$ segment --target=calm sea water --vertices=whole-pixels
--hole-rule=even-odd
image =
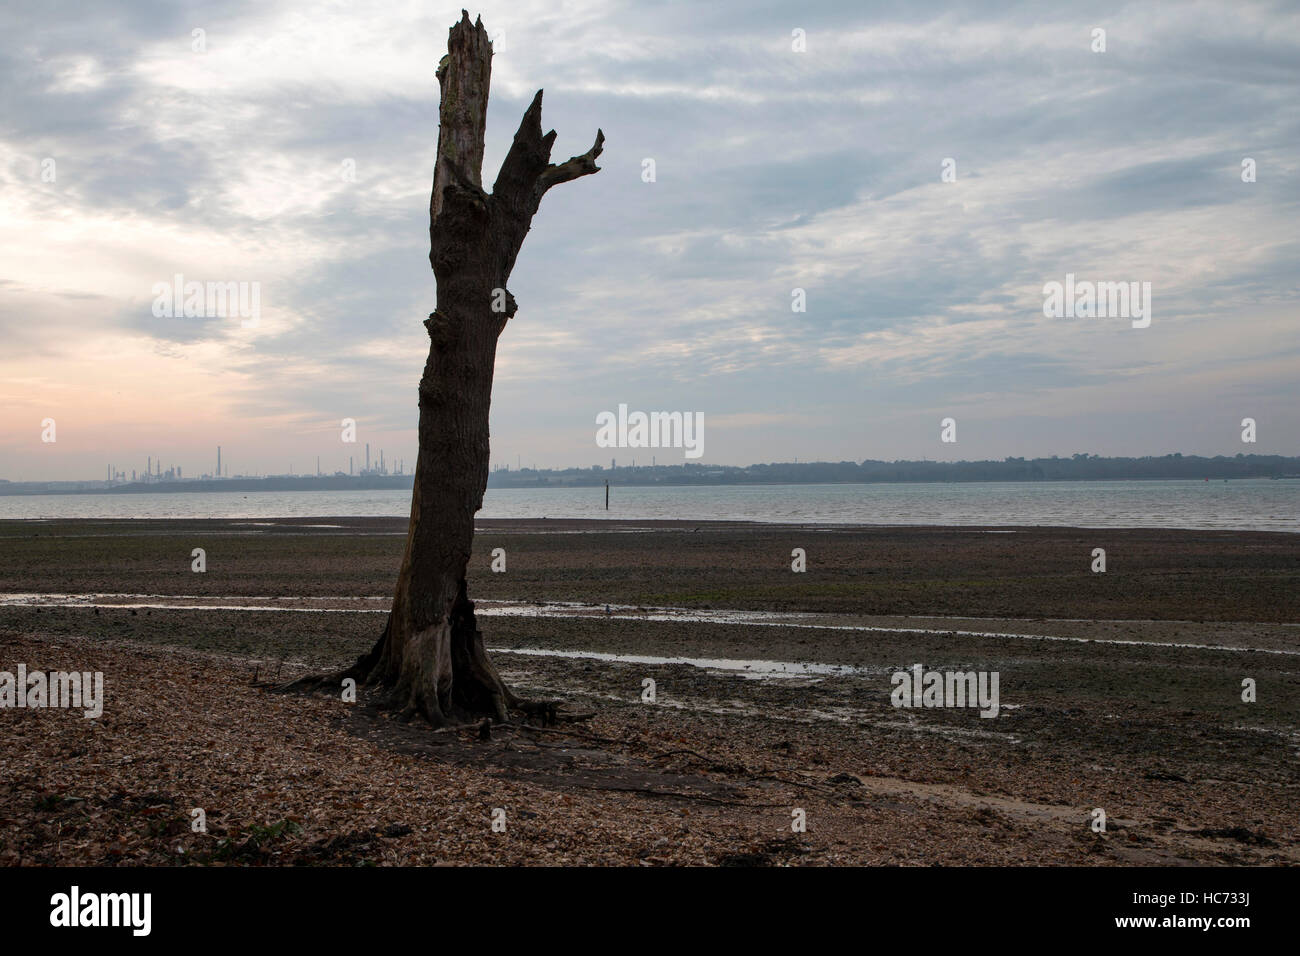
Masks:
[[[727,486],[613,487],[609,512],[604,510],[604,488],[489,489],[480,517],[732,520],[905,525],[1045,525],[1300,531],[1300,480],[1245,480],[1225,482],[1177,481]],[[221,492],[95,495],[0,496],[0,518],[244,518],[408,515],[410,498],[408,491],[302,491],[298,492]]]

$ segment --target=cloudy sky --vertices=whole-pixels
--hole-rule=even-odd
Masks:
[[[521,305],[501,341],[493,409],[493,462],[545,466],[607,464],[612,453],[595,445],[597,413],[618,408],[704,412],[704,463],[812,460],[1300,451],[1298,286],[1300,282],[1300,12],[1288,3],[881,3],[509,1],[472,7],[496,39],[484,180],[490,184],[533,91],[546,88],[544,127],[557,129],[556,160],[587,150],[598,126],[607,134],[601,172],[554,189],[544,201],[509,285]],[[435,289],[428,263],[427,207],[437,133],[436,66],[461,5],[398,0],[336,2],[131,0],[109,4],[17,0],[0,13],[0,477],[17,480],[103,477],[107,466],[142,470],[149,454],[192,475],[212,470],[219,443],[233,474],[347,469],[342,418],[391,459],[415,459],[416,392]],[[1070,273],[1082,280],[1152,283],[1152,320],[1045,317],[1043,286]],[[154,284],[185,280],[258,283],[261,321],[154,316]],[[1242,418],[1258,420],[1258,444],[1241,444]],[[943,417],[957,419],[957,444],[939,442]],[[44,418],[56,420],[56,442],[41,442]],[[793,311],[793,289],[805,290],[806,312]],[[1243,182],[1244,159],[1254,159],[1256,182]]]

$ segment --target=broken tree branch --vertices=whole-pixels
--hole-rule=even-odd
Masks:
[[[560,165],[550,164],[540,175],[535,189],[538,199],[554,186],[587,175],[599,172],[600,168],[595,163],[595,159],[603,152],[604,133],[599,128],[592,148],[582,155],[572,157]],[[554,136],[554,131],[547,135]]]

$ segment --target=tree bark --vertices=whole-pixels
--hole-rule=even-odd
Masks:
[[[481,176],[492,52],[486,29],[463,12],[462,20],[450,29],[448,52],[436,70],[441,90],[439,139],[430,207],[430,262],[436,278],[437,308],[424,323],[431,342],[419,389],[418,451],[406,545],[386,626],[375,647],[344,674],[375,690],[380,701],[400,710],[405,718],[421,716],[437,726],[489,717],[503,722],[520,702],[506,687],[486,653],[466,584],[476,513],[481,507],[489,472],[489,414],[497,339],[518,307],[505,286],[543,195],[553,186],[598,171],[595,161],[602,151],[603,135],[599,130],[592,150],[558,165],[549,162],[556,133],[541,133],[541,89],[527,109],[490,195],[482,189]]]

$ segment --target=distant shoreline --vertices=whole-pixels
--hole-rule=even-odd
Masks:
[[[388,476],[309,476],[160,481],[147,483],[140,482],[112,485],[106,483],[56,482],[0,483],[0,495],[129,494],[300,491],[387,490],[411,489],[413,481],[413,475]]]
[[[735,474],[697,475],[679,473],[666,477],[647,467],[645,476],[636,474],[634,469],[619,469],[617,473],[571,475],[565,472],[563,477],[516,478],[517,473],[494,472],[488,483],[489,490],[598,488],[607,483],[614,487],[760,487],[840,485],[925,484],[1046,484],[1072,482],[1171,481],[1300,480],[1300,471],[1267,474],[1125,475],[1080,476],[1067,474],[1035,477],[994,477],[983,475],[945,475],[843,479],[739,476]],[[413,474],[385,476],[275,476],[263,478],[206,479],[127,483],[111,485],[106,482],[11,482],[0,480],[0,496],[154,494],[245,492],[387,490],[409,490],[413,484]]]

